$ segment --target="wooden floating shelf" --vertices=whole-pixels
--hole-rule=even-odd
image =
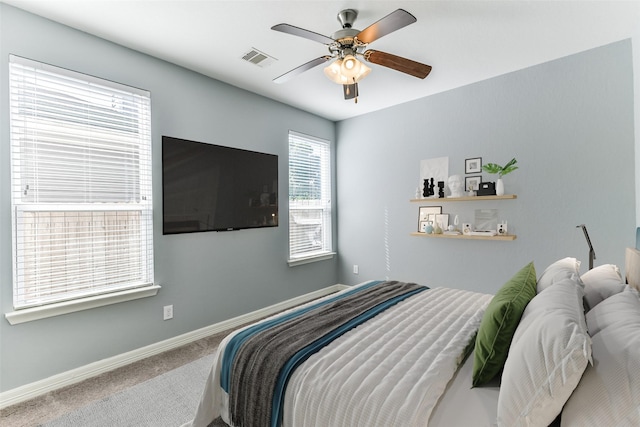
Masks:
[[[465,235],[463,234],[459,235],[437,234],[431,234],[416,232],[412,232],[411,236],[423,237],[432,238],[440,238],[459,239],[482,240],[510,241],[515,240],[517,235],[498,235],[492,236],[470,235]]]
[[[476,201],[497,200],[501,200],[516,199],[518,195],[512,194],[506,195],[498,196],[494,195],[490,196],[468,196],[456,198],[447,197],[443,198],[429,198],[411,199],[410,202],[421,203],[434,203],[445,202],[468,201]]]

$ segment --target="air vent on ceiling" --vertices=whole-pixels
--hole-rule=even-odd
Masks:
[[[263,68],[268,66],[277,59],[273,57],[252,47],[251,50],[246,53],[242,58],[244,60],[254,64]]]

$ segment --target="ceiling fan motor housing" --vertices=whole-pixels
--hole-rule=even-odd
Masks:
[[[343,29],[333,33],[331,38],[335,40],[335,42],[329,46],[329,52],[343,59],[348,55],[362,54],[362,49],[363,51],[367,44],[358,41],[356,36],[362,31],[352,28],[358,14],[357,10],[351,9],[345,9],[338,13],[337,18]]]

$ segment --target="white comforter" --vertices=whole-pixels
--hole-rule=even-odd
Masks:
[[[492,296],[473,292],[448,288],[434,288],[403,301],[362,325],[350,331],[311,357],[294,372],[288,384],[285,399],[283,427],[340,426],[348,427],[393,426],[426,426],[434,408],[462,360],[465,350],[475,336],[485,309]],[[217,357],[193,425],[197,427],[205,427],[219,415],[230,425],[228,413],[228,397],[219,386],[220,361]],[[219,353],[230,337],[226,337],[220,347]]]

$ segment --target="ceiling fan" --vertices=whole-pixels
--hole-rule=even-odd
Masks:
[[[354,22],[357,17],[357,11],[353,9],[341,10],[337,17],[342,26],[342,30],[337,31],[330,37],[285,23],[275,25],[270,29],[309,39],[327,45],[330,54],[319,57],[293,69],[273,80],[277,83],[283,83],[306,71],[330,60],[336,60],[324,69],[325,75],[334,82],[343,85],[344,99],[354,99],[357,103],[358,91],[357,83],[370,72],[370,68],[356,58],[361,57],[369,62],[386,67],[423,79],[430,73],[432,67],[412,60],[381,51],[366,49],[369,44],[382,37],[417,21],[413,15],[402,9],[398,9],[361,31],[352,28]]]

